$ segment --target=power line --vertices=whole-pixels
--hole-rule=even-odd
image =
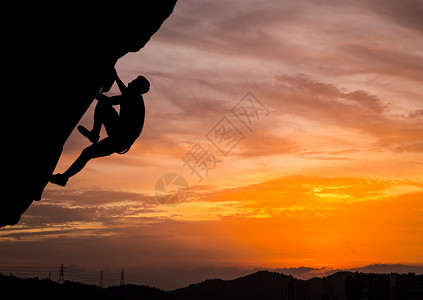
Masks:
[[[65,280],[65,272],[66,274],[66,280],[73,281],[95,285],[102,287],[117,285],[118,281],[120,286],[128,283],[158,287],[164,288],[165,290],[169,290],[171,285],[170,283],[157,280],[131,273],[129,273],[122,269],[121,271],[112,271],[114,270],[104,272],[103,270],[99,271],[89,271],[66,266],[62,265],[54,267],[52,266],[10,266],[0,265],[0,273],[7,275],[11,275],[22,278],[32,278],[49,279],[63,284]]]
[[[124,270],[122,270],[121,275],[120,282],[120,286],[121,286],[125,285],[124,274]]]
[[[64,282],[64,277],[63,264],[61,264],[59,277],[58,282],[59,284],[63,284]]]

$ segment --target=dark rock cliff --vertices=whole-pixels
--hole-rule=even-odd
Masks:
[[[135,52],[141,49],[172,13],[177,0],[147,0],[135,2],[110,1],[97,8],[88,3],[84,5],[67,2],[46,6],[38,3],[29,5],[22,3],[9,6],[3,11],[10,21],[3,25],[3,53],[4,57],[3,74],[3,113],[2,139],[5,173],[2,177],[3,195],[0,199],[0,226],[16,224],[25,210],[29,207],[32,201],[41,199],[42,193],[56,165],[65,142],[100,90],[107,91],[112,83],[110,73],[117,60],[129,52]]]

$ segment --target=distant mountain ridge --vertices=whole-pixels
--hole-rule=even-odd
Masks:
[[[373,264],[360,267],[356,268],[338,269],[331,269],[324,267],[320,268],[304,267],[285,268],[267,269],[268,270],[274,272],[282,273],[287,275],[291,275],[299,279],[307,280],[316,277],[323,277],[331,275],[340,272],[351,272],[374,273],[388,274],[391,273],[408,273],[413,272],[417,274],[423,274],[423,265],[388,264]],[[250,271],[253,273],[261,269],[254,269]]]
[[[393,264],[371,264],[373,265],[368,265],[363,267],[347,269],[347,271],[357,272],[370,273],[408,273],[412,272],[420,274],[423,274],[423,265],[420,266],[416,265]]]

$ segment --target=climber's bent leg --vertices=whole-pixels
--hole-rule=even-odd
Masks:
[[[99,102],[96,106],[94,113],[94,117],[93,128],[91,131],[84,127],[85,126],[79,125],[77,128],[81,134],[88,138],[93,144],[98,142],[102,125],[104,125],[105,129],[109,136],[115,131],[118,126],[119,119],[119,115],[115,109],[110,105],[106,103]]]
[[[107,132],[108,131],[112,129],[118,121],[119,117],[118,113],[117,112],[111,105],[102,103],[103,102],[99,102],[96,106],[94,113],[94,122],[92,131],[91,131],[93,135],[97,135],[97,137],[100,133],[101,127],[104,123]]]

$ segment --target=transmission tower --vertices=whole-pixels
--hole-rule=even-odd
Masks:
[[[122,270],[120,280],[120,286],[121,286],[125,285],[124,276],[124,270]]]
[[[61,264],[59,277],[58,282],[59,284],[63,284],[64,282],[64,277],[63,264]]]
[[[100,274],[100,287],[103,288],[103,271],[101,271]]]

